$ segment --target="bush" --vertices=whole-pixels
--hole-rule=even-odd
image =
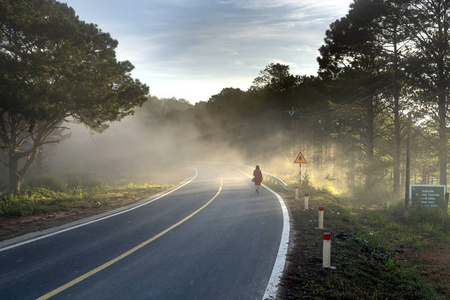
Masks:
[[[349,190],[350,194],[349,201],[356,204],[361,205],[366,205],[370,207],[374,205],[383,205],[383,203],[392,201],[393,199],[392,193],[386,186],[380,185],[373,186],[369,192],[365,185],[355,185],[353,186],[349,186]]]
[[[46,200],[59,198],[62,193],[58,191],[54,191],[43,187],[34,187],[36,188],[29,189],[25,192],[24,196],[27,196],[28,201],[30,202]]]
[[[443,211],[442,209],[428,207],[412,206],[410,208],[410,218],[413,223],[428,223],[437,227],[441,225],[442,221],[442,217]]]
[[[308,173],[306,173],[303,177],[301,181],[301,185],[300,189],[303,191],[307,191],[312,190],[313,187],[311,186],[310,177]]]
[[[61,178],[53,175],[39,175],[41,176],[36,176],[30,179],[27,179],[24,183],[24,188],[27,189],[39,188],[43,188],[54,191],[64,191],[67,189],[67,185],[65,181]]]
[[[0,192],[0,216],[4,215],[11,205],[13,201],[14,196],[11,192],[11,194],[8,194],[4,192]]]
[[[101,175],[97,173],[93,172],[75,172],[65,176],[67,183],[70,188],[75,188],[82,187],[91,188],[95,188],[98,190],[104,190],[108,188],[109,184],[107,180]]]

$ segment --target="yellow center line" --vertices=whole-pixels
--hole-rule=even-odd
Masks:
[[[48,299],[73,286],[78,283],[99,272],[128,256],[152,242],[170,231],[188,220],[198,213],[214,201],[217,196],[221,193],[223,185],[223,178],[221,178],[221,183],[218,192],[205,204],[197,210],[185,218],[173,225],[156,235],[144,242],[124,253],[100,266],[84,274],[62,286],[38,298],[37,300],[41,300]]]

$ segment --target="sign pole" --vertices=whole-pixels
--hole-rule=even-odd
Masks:
[[[299,165],[299,174],[298,187],[301,191],[301,175],[302,177],[301,171],[301,167],[303,163],[307,163],[306,160],[301,152],[299,152],[299,153],[294,161],[294,163],[298,163]]]
[[[301,189],[301,175],[302,177],[301,172],[301,168],[302,164],[300,162],[299,167],[299,189]]]
[[[449,197],[449,193],[446,193],[445,196],[445,200],[443,213],[442,222],[442,227],[445,228],[445,224],[447,217],[448,213]]]

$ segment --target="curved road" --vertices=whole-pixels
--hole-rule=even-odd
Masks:
[[[263,187],[260,194],[255,194],[250,178],[238,170],[229,168],[220,169],[202,167],[190,182],[162,197],[149,201],[143,206],[123,213],[29,242],[0,249],[0,299],[221,299],[262,299],[268,296],[267,289],[278,276],[275,268],[282,269],[284,262],[282,243],[287,243],[282,235],[288,221],[283,219],[282,205],[274,194]]]

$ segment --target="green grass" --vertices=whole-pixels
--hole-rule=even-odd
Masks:
[[[53,176],[44,176],[30,180],[24,184],[23,191],[20,195],[4,192],[0,192],[0,217],[17,217],[48,213],[64,210],[71,208],[84,208],[93,207],[101,203],[104,207],[112,204],[116,200],[125,198],[127,203],[131,203],[150,196],[170,187],[169,185],[135,184],[131,183],[123,185],[111,184],[104,178],[97,174],[89,173],[85,174],[73,174],[64,180]]]
[[[404,205],[402,201],[393,203],[385,202],[378,205],[361,205],[354,201],[344,201],[321,189],[317,190],[308,186],[311,195],[310,202],[325,207],[325,227],[334,234],[344,230],[350,239],[332,238],[332,264],[337,270],[327,270],[320,267],[322,246],[320,238],[311,238],[317,235],[307,222],[301,223],[299,231],[299,253],[293,254],[297,257],[291,263],[296,266],[288,275],[286,299],[440,299],[437,291],[438,287],[424,278],[427,271],[405,256],[411,249],[418,251],[432,247],[450,247],[450,231],[440,226],[442,219],[442,211],[426,209],[412,210],[408,221],[403,216]],[[301,210],[296,218],[311,219],[316,213]],[[374,250],[371,254],[365,246]],[[430,238],[436,243],[431,245]],[[301,202],[298,206],[302,210]],[[357,240],[365,245],[358,244]]]

